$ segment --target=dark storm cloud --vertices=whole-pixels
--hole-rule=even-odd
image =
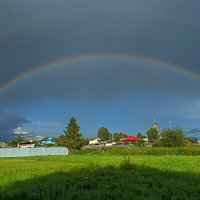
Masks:
[[[122,97],[127,95],[132,96],[140,96],[141,92],[152,95],[159,94],[168,97],[180,97],[188,99],[198,99],[200,96],[198,92],[200,85],[200,81],[196,80],[192,77],[173,70],[162,68],[158,66],[137,63],[133,63],[110,61],[92,61],[65,66],[61,66],[55,69],[47,70],[42,73],[38,73],[31,77],[18,83],[0,96],[1,105],[7,107],[18,104],[23,105],[46,97],[77,100],[77,101],[88,100],[86,101],[113,99]]]
[[[30,123],[30,121],[18,115],[4,111],[3,112],[1,108],[0,115],[0,141],[5,140],[7,141],[8,140],[13,136],[12,131],[14,129],[26,123]]]
[[[176,0],[161,1],[157,0],[148,1],[144,0],[86,1],[68,1],[40,0],[28,1],[24,0],[12,1],[1,0],[0,5],[0,85],[9,80],[44,63],[60,58],[80,54],[103,52],[114,52],[145,55],[178,64],[199,74],[200,31],[199,24],[200,13],[200,1]],[[172,71],[158,69],[153,65],[141,65],[131,66],[126,63],[110,63],[95,62],[91,63],[82,63],[78,66],[70,66],[64,69],[49,71],[45,74],[40,74],[20,82],[12,88],[0,94],[1,113],[0,123],[1,133],[5,133],[28,121],[24,117],[1,111],[7,108],[11,109],[16,106],[24,106],[45,97],[61,99],[86,100],[92,100],[117,99],[129,94],[140,99],[140,93],[145,93],[147,98],[143,100],[145,105],[145,101],[154,101],[157,93],[171,103],[173,97],[193,100],[200,98],[199,90],[200,86],[199,81]],[[168,105],[169,110],[174,106]]]
[[[12,33],[12,26],[16,27],[19,24],[17,31],[14,30],[12,34],[5,34],[0,37],[0,53],[1,57],[0,62],[0,73],[5,75],[0,77],[0,82],[3,82],[33,67],[38,64],[64,56],[84,53],[99,52],[122,52],[143,54],[174,62],[198,71],[199,62],[198,53],[200,49],[200,32],[198,24],[199,14],[197,7],[200,6],[198,2],[188,3],[188,1],[169,1],[165,2],[155,1],[148,3],[145,1],[115,1],[114,4],[103,1],[90,3],[89,1],[84,2],[78,1],[71,3],[63,1],[56,3],[52,1],[31,1],[28,3],[25,1],[21,1],[10,3],[3,1],[1,8],[2,30],[10,30]]]

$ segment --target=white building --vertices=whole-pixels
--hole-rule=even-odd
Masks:
[[[96,139],[89,141],[89,145],[96,145],[100,143],[98,142],[102,140],[100,138],[96,138]]]

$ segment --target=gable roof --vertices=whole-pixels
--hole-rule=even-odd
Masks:
[[[127,137],[123,139],[126,141],[137,141],[142,140],[140,138],[133,136],[127,136]]]

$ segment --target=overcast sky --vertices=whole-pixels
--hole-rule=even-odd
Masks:
[[[180,126],[190,135],[198,135],[200,130],[200,70],[199,63],[200,41],[199,12],[200,2],[196,0],[191,1],[185,0],[170,0],[166,1],[154,0],[149,1],[143,0],[116,0],[86,1],[76,0],[71,1],[61,0],[56,1],[50,0],[21,0],[15,1],[0,0],[0,82],[1,86],[20,75],[47,63],[54,63],[53,67],[33,74],[25,79],[22,79],[0,93],[0,140],[7,140],[15,135],[16,130],[23,130],[23,133],[30,132],[35,135],[52,136],[61,135],[70,117],[75,115],[84,137],[95,137],[99,127],[106,126],[112,133],[120,131],[135,136],[139,130],[145,134],[155,120],[158,124],[160,130],[172,126]],[[84,59],[67,62],[68,58],[78,56]],[[56,60],[65,58],[66,62],[59,64]],[[84,55],[89,55],[85,60]],[[178,65],[179,69],[174,68]]]

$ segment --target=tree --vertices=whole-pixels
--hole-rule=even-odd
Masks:
[[[154,142],[159,138],[158,131],[156,128],[150,128],[147,132],[148,141],[153,142]]]
[[[112,140],[113,139],[113,135],[110,131],[109,135],[109,139]]]
[[[97,137],[101,139],[102,140],[109,140],[110,138],[110,134],[107,128],[103,127],[102,127],[98,129]]]
[[[83,138],[83,143],[84,145],[88,145],[89,143],[89,138]]]
[[[122,139],[123,137],[127,137],[127,135],[121,132],[117,133],[114,133],[114,140],[117,142],[121,141],[119,140]]]
[[[140,132],[138,132],[137,137],[141,139],[143,138],[142,133]]]
[[[159,147],[160,146],[167,147],[178,147],[185,146],[186,143],[184,133],[182,128],[167,128],[169,129],[164,129],[161,133],[161,137],[158,142]]]
[[[83,134],[79,133],[80,128],[77,123],[75,117],[71,117],[69,123],[67,125],[66,130],[64,130],[64,135],[61,135],[59,139],[59,145],[63,145],[67,147],[70,151],[79,150],[83,145],[83,140],[82,135]]]
[[[20,136],[15,137],[17,138],[12,138],[8,143],[8,145],[13,147],[17,147],[17,144],[24,141],[22,137]]]

